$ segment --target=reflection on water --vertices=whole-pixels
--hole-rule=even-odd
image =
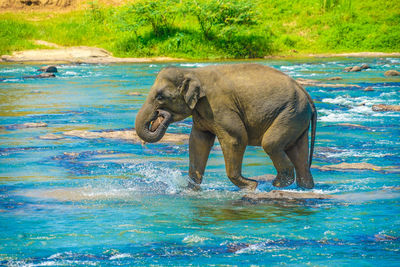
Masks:
[[[190,262],[199,265],[276,265],[280,264],[309,265],[396,265],[399,261],[399,223],[396,216],[399,212],[399,171],[400,167],[399,112],[375,112],[370,108],[375,104],[400,105],[400,79],[395,77],[384,77],[384,71],[399,68],[399,59],[336,58],[269,61],[258,62],[277,68],[295,78],[322,79],[324,83],[337,83],[326,78],[341,76],[340,84],[357,84],[360,88],[350,87],[327,88],[311,86],[307,88],[316,103],[319,116],[313,174],[317,185],[311,192],[335,195],[335,200],[271,201],[252,203],[241,200],[243,195],[226,177],[222,152],[218,142],[211,152],[201,192],[187,191],[188,143],[150,144],[99,137],[88,138],[64,135],[71,130],[101,131],[130,129],[134,126],[135,117],[157,73],[165,64],[83,65],[61,65],[55,79],[21,79],[25,75],[35,75],[38,65],[0,64],[0,246],[0,265],[186,265]],[[272,163],[260,147],[247,147],[243,167],[244,176],[249,177],[276,173]],[[384,169],[376,170],[322,170],[322,166],[344,163],[369,163]],[[169,133],[190,134],[191,122],[190,118],[170,126]],[[368,63],[372,68],[358,73],[344,73],[344,66]],[[262,181],[258,188],[259,192],[275,190],[269,181]],[[182,67],[198,67],[214,63],[176,63]],[[295,185],[285,190],[301,192]],[[363,92],[369,86],[375,91]],[[36,123],[42,127],[30,127]]]

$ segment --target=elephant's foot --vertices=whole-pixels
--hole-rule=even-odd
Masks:
[[[249,191],[255,191],[258,185],[258,182],[254,180],[249,179],[242,177],[238,177],[236,178],[229,178],[232,182],[242,190]]]
[[[200,191],[201,189],[200,184],[196,183],[191,180],[190,179],[186,188],[190,190],[196,191]]]
[[[314,183],[313,178],[310,173],[308,176],[309,177],[303,177],[297,178],[297,182],[296,180],[298,187],[299,187],[307,189],[311,189],[314,188]]]
[[[288,172],[283,172],[279,173],[273,181],[272,184],[276,187],[286,187],[292,185],[295,179],[293,171],[286,171]]]

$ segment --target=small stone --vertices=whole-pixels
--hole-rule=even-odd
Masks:
[[[379,104],[375,104],[377,105],[373,105],[372,108],[373,111],[400,111],[400,105],[391,105]]]
[[[354,66],[350,71],[351,72],[358,72],[362,70],[362,68],[358,66]]]
[[[400,76],[400,72],[396,70],[389,70],[385,72],[384,75],[387,76]]]
[[[369,86],[370,87],[366,87],[363,91],[375,91],[373,88]]]

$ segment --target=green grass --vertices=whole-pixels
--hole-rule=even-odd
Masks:
[[[66,13],[20,13],[0,13],[0,54],[8,54],[14,51],[37,48],[33,40],[43,40],[67,46],[85,45],[105,48],[120,57],[148,57],[161,56],[180,57],[192,59],[257,58],[273,54],[280,55],[369,51],[400,52],[400,2],[381,0],[303,0],[291,1],[209,0],[190,1],[186,0],[162,0],[156,1],[138,0],[133,3],[118,7],[105,7],[94,4],[86,10],[79,10]]]

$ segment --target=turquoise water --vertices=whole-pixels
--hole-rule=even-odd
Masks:
[[[344,86],[336,88],[306,87],[315,101],[319,113],[315,154],[312,171],[316,184],[314,192],[336,195],[339,199],[314,201],[249,203],[241,200],[242,194],[226,177],[222,153],[218,144],[212,149],[201,192],[185,191],[188,166],[188,144],[140,144],[122,140],[99,138],[88,139],[62,135],[69,130],[101,131],[133,128],[137,113],[158,71],[167,64],[87,65],[60,65],[56,79],[23,80],[22,76],[35,74],[39,65],[0,64],[0,235],[0,265],[27,265],[32,266],[55,265],[239,265],[306,265],[329,266],[345,265],[396,266],[400,265],[400,207],[400,112],[372,112],[372,104],[400,104],[400,78],[384,78],[383,71],[400,68],[400,59],[335,58],[314,60],[281,60],[259,62],[276,68],[296,78],[318,79],[339,76],[344,80],[324,82],[361,86],[360,88]],[[272,163],[260,147],[248,147],[244,161],[244,175],[248,177],[275,173]],[[344,163],[370,163],[384,169],[331,171],[321,170],[322,166]],[[169,133],[190,133],[191,122],[190,118],[170,126]],[[343,73],[343,67],[368,63],[372,68],[358,73]],[[210,63],[177,63],[172,65],[187,67],[199,67]],[[269,182],[259,184],[258,191],[263,192],[274,189]],[[22,124],[44,122],[48,127],[27,128]],[[51,140],[39,138],[48,134],[55,134],[61,139]],[[375,91],[363,92],[367,86],[373,87]],[[302,191],[293,185],[286,190]]]

